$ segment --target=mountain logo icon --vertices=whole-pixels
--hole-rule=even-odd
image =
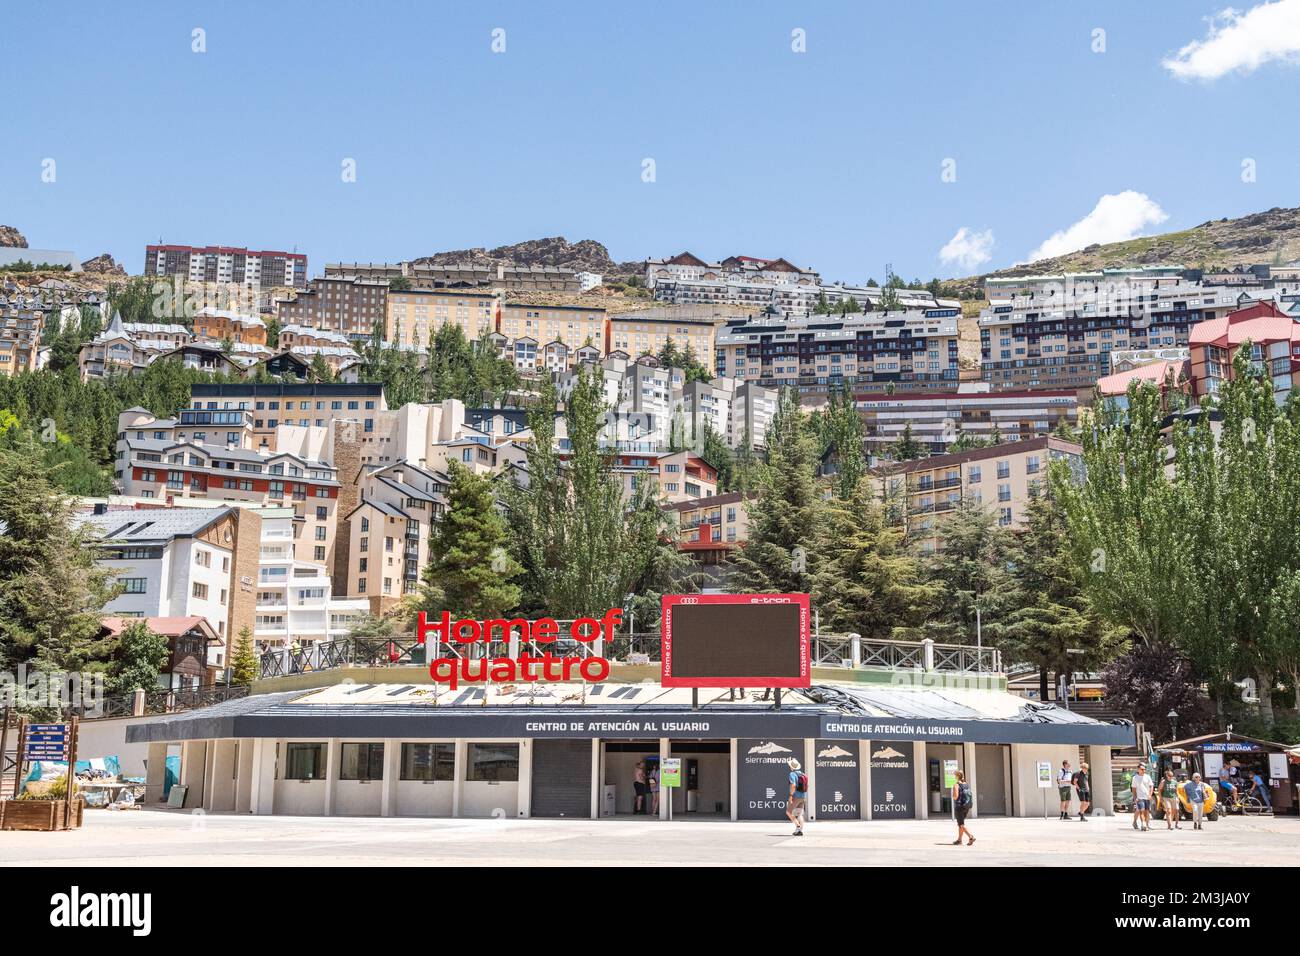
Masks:
[[[839,758],[852,756],[851,752],[837,745],[833,745],[817,753],[818,758]]]
[[[748,754],[766,754],[789,753],[793,752],[788,748],[783,747],[773,742],[764,742],[749,749]]]
[[[906,755],[887,745],[872,754],[873,759],[888,759],[904,757]]]

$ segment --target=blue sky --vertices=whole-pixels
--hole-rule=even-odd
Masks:
[[[139,273],[145,243],[225,244],[306,251],[315,276],[327,260],[390,260],[553,235],[602,240],[617,261],[669,254],[784,256],[838,281],[880,278],[888,261],[906,278],[957,275],[1013,264],[1093,211],[1103,196],[1120,196],[1071,237],[1165,231],[1298,202],[1295,188],[1300,134],[1294,121],[1300,0],[1241,6],[1239,19],[1209,23],[1226,0],[1070,4],[937,2],[483,3],[15,3],[0,14],[0,74],[6,90],[0,163],[0,222],[18,227],[35,247],[75,250],[83,259],[105,251]],[[963,228],[978,240],[939,251]],[[206,53],[192,52],[193,29],[206,32]],[[342,162],[356,161],[356,182],[342,182]],[[505,30],[505,53],[491,51],[495,28]],[[804,30],[806,53],[791,50],[795,29]],[[41,181],[45,159],[55,160],[55,182]],[[1255,182],[1242,182],[1245,159],[1255,160]],[[956,181],[942,181],[946,159],[955,160]],[[646,158],[654,159],[654,182],[642,181]]]

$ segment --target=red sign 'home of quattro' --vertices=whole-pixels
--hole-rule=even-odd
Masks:
[[[547,651],[541,655],[522,651],[517,658],[506,656],[489,658],[441,657],[430,662],[430,675],[435,682],[447,684],[454,691],[460,683],[559,681],[573,680],[575,670],[581,680],[596,682],[605,680],[610,674],[609,661],[599,656],[556,656]],[[482,641],[508,641],[515,632],[522,642],[533,644],[553,644],[560,638],[561,624],[554,618],[523,619],[452,620],[449,612],[443,611],[439,620],[429,621],[425,612],[419,613],[417,631],[419,643],[428,645],[430,636],[438,643],[471,644]],[[566,636],[587,644],[601,637],[612,639],[622,618],[622,609],[612,608],[600,619],[585,617],[574,620],[568,627]]]

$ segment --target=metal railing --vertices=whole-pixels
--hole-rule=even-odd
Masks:
[[[157,688],[144,691],[143,716],[153,716],[181,712],[205,707],[228,700],[247,696],[250,689],[248,685],[212,685],[204,687],[174,690]],[[96,703],[84,703],[71,708],[71,712],[85,720],[138,716],[135,711],[135,694],[108,696]]]

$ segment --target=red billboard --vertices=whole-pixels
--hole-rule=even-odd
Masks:
[[[810,599],[808,594],[664,595],[662,598],[662,684],[666,687],[737,687],[787,688],[808,687],[811,683],[810,656]]]

